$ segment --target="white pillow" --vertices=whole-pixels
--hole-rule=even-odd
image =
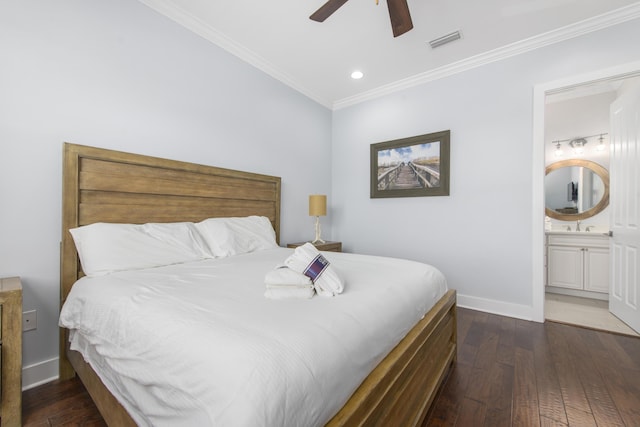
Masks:
[[[195,225],[205,241],[211,254],[216,257],[224,257],[277,247],[275,232],[269,219],[263,216],[251,216],[247,217],[217,218],[209,218]]]
[[[96,223],[69,230],[73,237],[80,259],[83,271],[88,276],[106,275],[112,272],[147,268],[181,263],[212,257],[193,223],[181,222],[183,223],[153,223],[140,225],[132,224]]]

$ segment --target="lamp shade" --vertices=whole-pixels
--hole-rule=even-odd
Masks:
[[[326,195],[309,195],[309,216],[326,216]]]

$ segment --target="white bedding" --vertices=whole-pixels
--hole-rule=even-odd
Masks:
[[[204,426],[321,426],[332,418],[369,373],[425,314],[446,291],[446,280],[437,269],[425,264],[403,260],[342,253],[324,252],[325,256],[339,271],[345,282],[344,293],[332,298],[273,300],[264,297],[264,275],[292,253],[291,249],[277,248],[241,255],[81,279],[74,286],[61,311],[60,325],[71,330],[71,348],[80,352],[139,425]]]

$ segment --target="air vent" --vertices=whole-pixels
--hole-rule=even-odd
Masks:
[[[453,32],[433,40],[429,41],[429,45],[430,44],[432,48],[435,48],[456,40],[460,39],[462,34],[458,31],[454,31],[456,32]]]

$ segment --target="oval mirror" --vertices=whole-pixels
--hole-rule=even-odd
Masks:
[[[606,169],[593,161],[578,159],[569,159],[550,164],[546,169],[545,184],[545,211],[548,216],[555,219],[569,221],[582,220],[594,216],[608,206],[609,200],[609,175]]]

